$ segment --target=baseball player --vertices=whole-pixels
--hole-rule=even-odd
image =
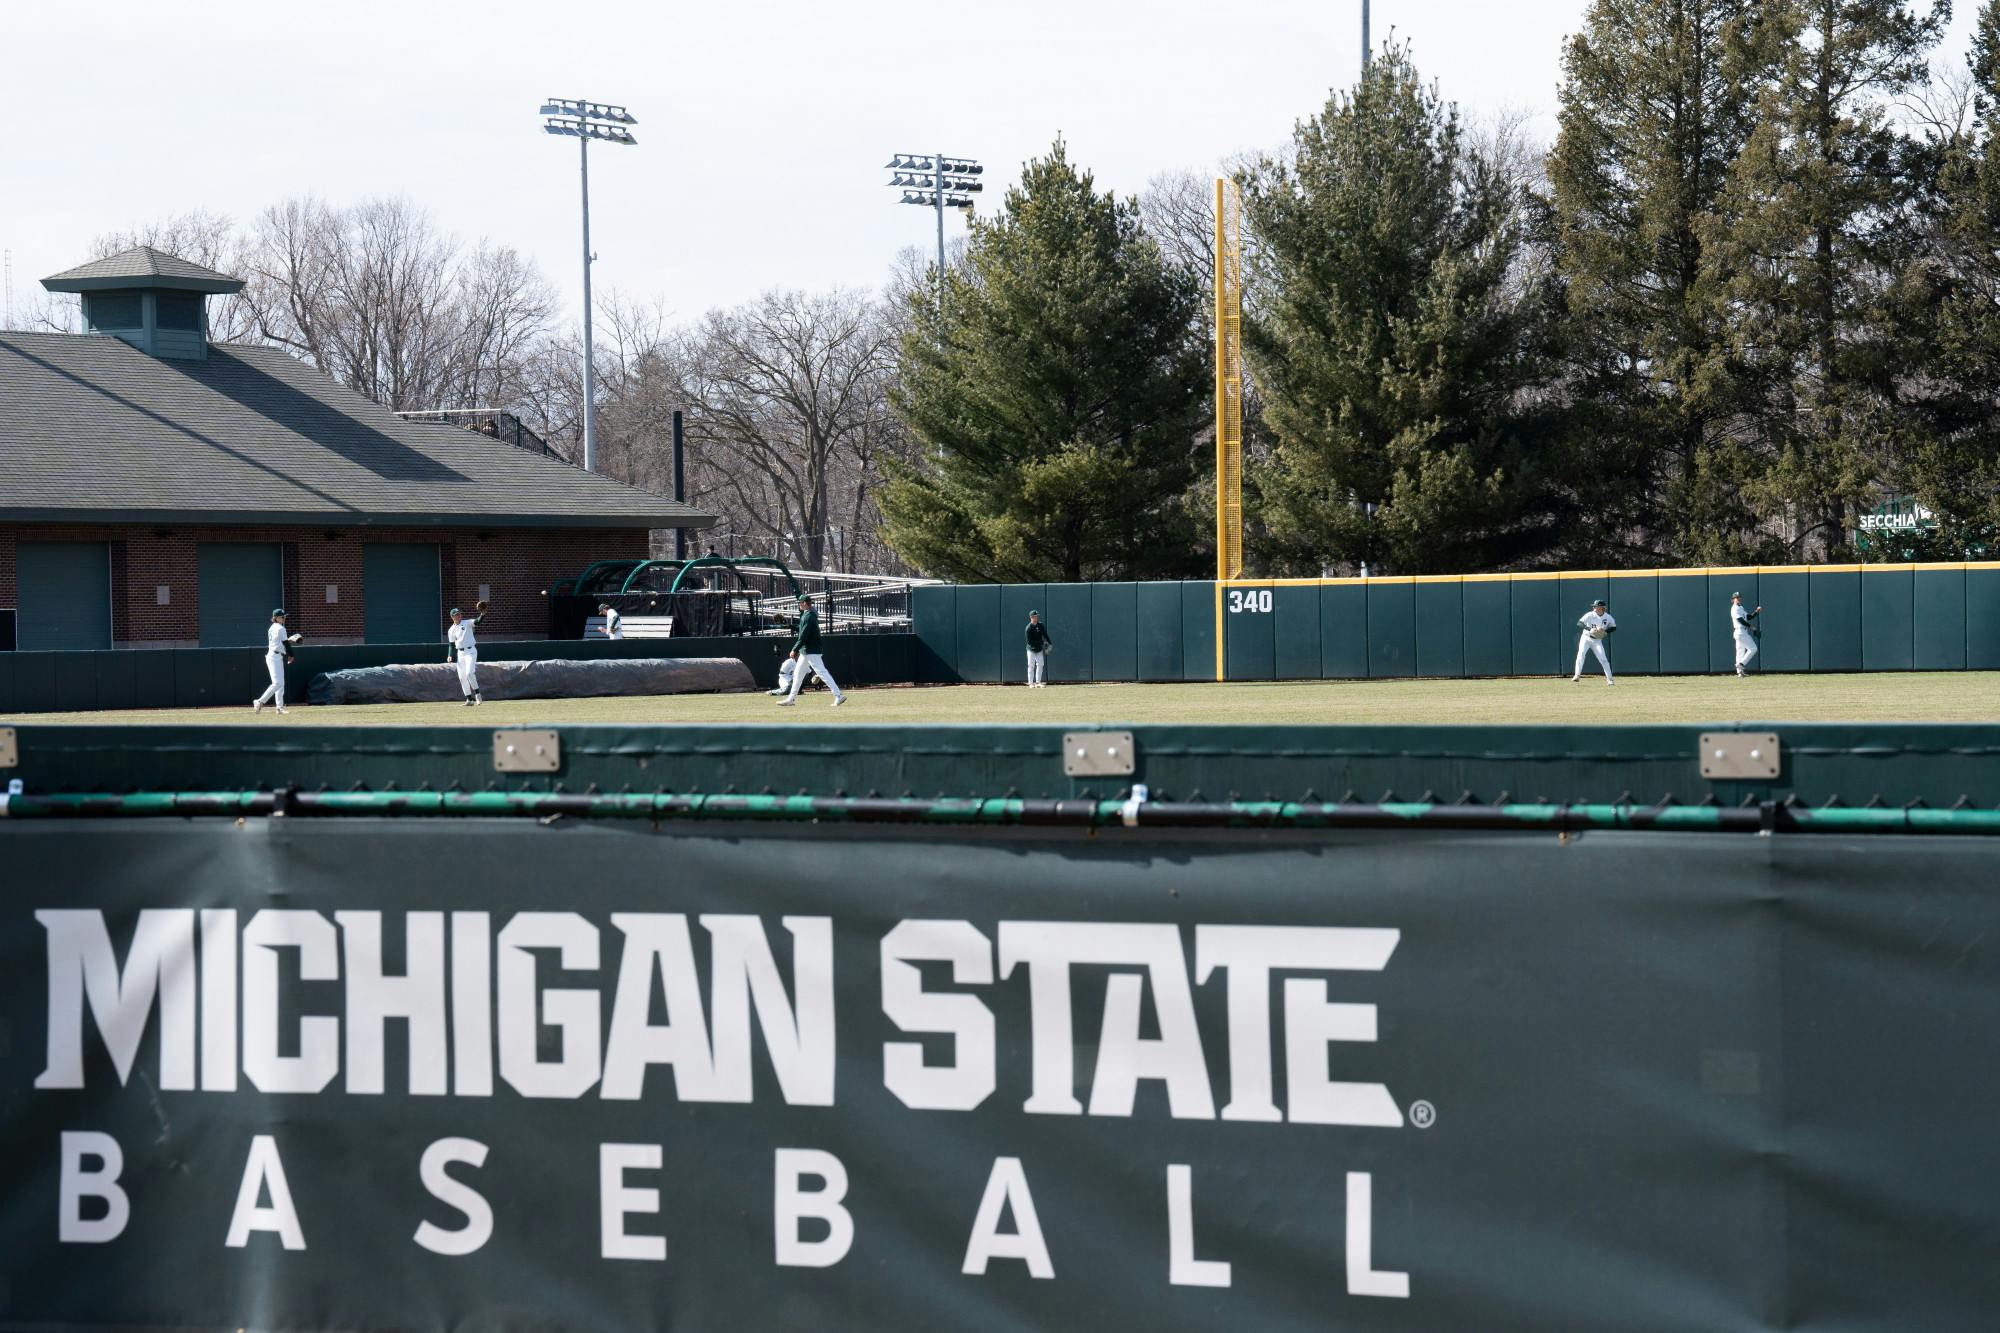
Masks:
[[[770,696],[782,698],[789,694],[792,677],[797,663],[793,658],[787,657],[780,665],[776,687],[766,692]]]
[[[286,613],[283,608],[273,609],[270,625],[267,630],[267,648],[265,660],[271,683],[265,692],[253,700],[253,713],[259,713],[266,702],[273,702],[279,714],[285,714],[285,665],[293,660],[289,652],[290,646],[300,641],[303,635],[288,632],[286,625]]]
[[[622,617],[607,603],[599,603],[598,613],[604,617],[603,634],[608,639],[621,639],[625,637],[622,627]]]
[[[1760,631],[1754,623],[1761,613],[1761,605],[1752,610],[1746,612],[1742,604],[1742,593],[1736,592],[1731,595],[1730,618],[1735,647],[1735,675],[1740,678],[1747,676],[1747,665],[1759,650],[1757,638]]]
[[[1031,688],[1043,687],[1046,683],[1046,655],[1054,646],[1045,626],[1040,622],[1038,611],[1031,610],[1025,634],[1027,658],[1027,685]]]
[[[794,663],[788,696],[778,701],[779,706],[792,706],[809,672],[824,682],[834,695],[831,706],[837,707],[846,702],[846,697],[826,667],[820,652],[821,639],[817,615],[809,595],[801,595],[799,599],[801,610],[798,633],[789,656]]]
[[[447,661],[455,660],[465,706],[475,706],[484,702],[477,679],[477,659],[476,624],[487,612],[489,602],[482,600],[476,603],[475,616],[465,617],[460,608],[455,607],[449,612],[452,623],[447,635],[448,644]]]
[[[1608,635],[1616,631],[1616,622],[1608,611],[1606,601],[1597,598],[1589,609],[1577,622],[1581,630],[1572,682],[1580,682],[1587,655],[1594,651],[1603,668],[1607,685],[1616,685],[1604,642]]]

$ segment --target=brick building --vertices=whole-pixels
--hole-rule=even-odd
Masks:
[[[449,606],[490,597],[492,635],[539,638],[547,624],[543,589],[598,559],[646,556],[651,530],[708,528],[714,516],[458,425],[404,419],[275,348],[208,342],[206,297],[240,290],[239,281],[141,246],[44,280],[48,290],[81,293],[87,334],[0,333],[0,647],[9,626],[20,649],[218,646],[260,643],[272,606],[285,605],[296,628],[318,643],[437,640]]]

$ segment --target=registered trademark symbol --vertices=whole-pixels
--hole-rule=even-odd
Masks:
[[[1435,1106],[1427,1100],[1419,1100],[1412,1103],[1409,1110],[1409,1118],[1412,1125],[1420,1129],[1428,1129],[1436,1123],[1437,1113]]]

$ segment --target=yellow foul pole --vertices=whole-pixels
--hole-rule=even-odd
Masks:
[[[1242,575],[1242,436],[1241,292],[1240,195],[1233,181],[1217,177],[1214,201],[1214,268],[1216,364],[1216,532],[1217,578],[1215,601],[1216,679],[1225,679],[1223,584]]]

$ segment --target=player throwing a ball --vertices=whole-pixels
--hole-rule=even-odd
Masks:
[[[447,635],[448,644],[447,659],[455,660],[465,706],[474,706],[484,703],[477,677],[476,626],[488,611],[488,601],[482,600],[476,603],[474,616],[467,617],[456,606],[449,612],[452,623]]]
[[[1617,629],[1615,619],[1609,614],[1606,601],[1598,598],[1578,622],[1581,631],[1572,682],[1580,682],[1587,655],[1593,651],[1603,668],[1606,685],[1614,685],[1615,681],[1605,645],[1605,639]]]

